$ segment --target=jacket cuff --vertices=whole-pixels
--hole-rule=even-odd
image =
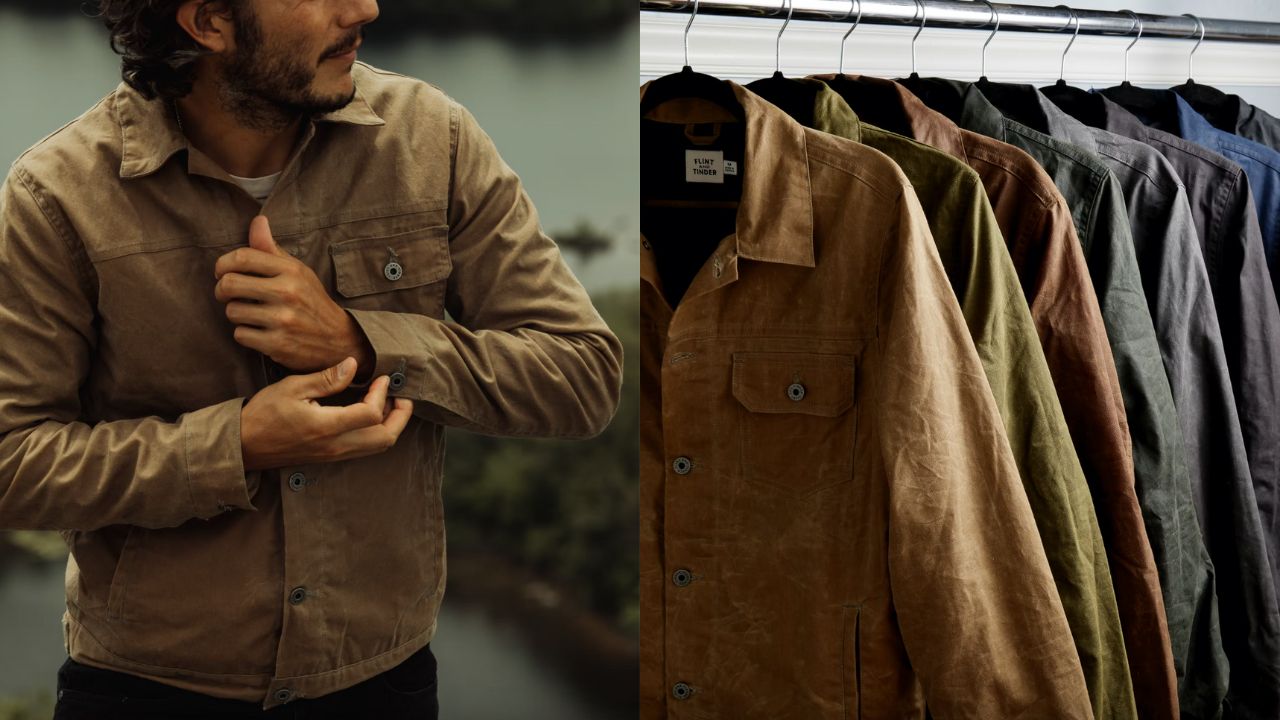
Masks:
[[[234,509],[258,510],[251,499],[258,489],[261,472],[246,473],[243,464],[241,437],[241,411],[247,398],[239,397],[185,414],[180,418],[189,488],[192,501],[192,513],[194,517],[209,518]]]
[[[390,376],[391,383],[388,388],[388,396],[413,397],[405,391],[409,384],[410,364],[417,338],[413,330],[402,325],[401,313],[379,310],[365,310],[346,308],[369,341],[374,353],[373,372],[366,381],[358,383],[353,381],[350,387],[367,388],[373,380],[382,375]],[[414,320],[430,320],[426,315],[413,315]]]

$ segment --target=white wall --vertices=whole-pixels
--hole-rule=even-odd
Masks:
[[[775,67],[774,40],[781,23],[778,19],[699,15],[690,33],[690,61],[696,70],[742,82],[769,75]],[[1272,114],[1280,117],[1280,44],[1269,45],[1205,41],[1195,55],[1195,80],[1239,95]],[[998,35],[988,48],[987,75],[997,81],[1043,84],[1056,80],[1068,36],[1009,31]],[[896,26],[866,25],[857,28],[845,47],[847,71],[897,78],[910,72],[910,39],[915,30]],[[1137,12],[1174,15],[1190,12],[1205,16],[1280,23],[1280,0],[1217,0],[1210,5],[1200,0],[1076,0],[1074,8],[1104,10],[1132,9]],[[919,73],[974,80],[979,74],[980,49],[986,36],[982,31],[937,29],[926,26],[917,45]],[[782,69],[787,76],[834,71],[846,24],[813,21],[792,21],[782,37]],[[1066,80],[1081,87],[1108,87],[1122,79],[1123,50],[1131,39],[1080,35],[1067,58]],[[641,81],[677,70],[683,63],[682,33],[687,14],[641,12]],[[1187,54],[1194,42],[1165,39],[1140,40],[1129,55],[1129,79],[1140,86],[1167,87],[1186,80]],[[1020,0],[1030,5],[1057,6],[1055,0]]]

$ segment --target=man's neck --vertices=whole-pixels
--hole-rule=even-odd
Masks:
[[[280,128],[262,129],[245,127],[222,105],[215,89],[206,84],[197,82],[191,93],[176,102],[182,129],[190,143],[213,160],[229,174],[246,178],[255,178],[273,174],[283,170],[301,133],[304,118],[296,117]]]

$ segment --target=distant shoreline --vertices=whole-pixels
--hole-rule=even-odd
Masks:
[[[463,35],[487,34],[518,44],[562,43],[571,41],[577,44],[610,42],[636,23],[639,14],[634,4],[617,0],[577,0],[570,6],[556,0],[521,0],[519,13],[504,12],[511,6],[501,0],[397,0],[380,4],[380,18],[369,26],[369,34],[390,38],[401,38],[413,35],[452,37]],[[93,8],[96,4],[90,0],[73,4],[50,3],[46,0],[0,0],[0,10],[12,9],[36,16],[52,17],[76,14],[87,15],[81,8]],[[567,13],[565,7],[570,7],[576,12]]]

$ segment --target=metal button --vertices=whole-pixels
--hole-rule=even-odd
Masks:
[[[288,702],[295,696],[292,690],[288,688],[281,688],[274,692],[275,699],[279,702],[283,703]]]
[[[793,383],[787,387],[787,394],[790,399],[794,401],[799,401],[803,399],[806,391],[804,386],[800,383]]]
[[[300,472],[294,472],[289,477],[288,482],[291,490],[295,491],[301,491],[306,486],[306,476]]]
[[[307,598],[307,592],[304,586],[294,587],[289,596],[289,601],[295,605],[301,604]]]
[[[688,458],[684,456],[679,456],[673,462],[673,468],[676,473],[682,475],[688,474],[692,468],[692,461]]]
[[[672,687],[672,694],[675,699],[680,700],[688,699],[693,694],[693,688],[685,682],[677,682]]]
[[[403,275],[403,268],[399,263],[393,260],[388,262],[384,267],[384,275],[389,281],[398,281]]]
[[[397,371],[390,374],[389,379],[389,388],[392,390],[398,390],[404,386],[406,379],[405,375],[401,372]]]
[[[672,576],[673,583],[678,587],[684,587],[690,584],[693,578],[692,574],[689,570],[681,568],[675,571]]]

